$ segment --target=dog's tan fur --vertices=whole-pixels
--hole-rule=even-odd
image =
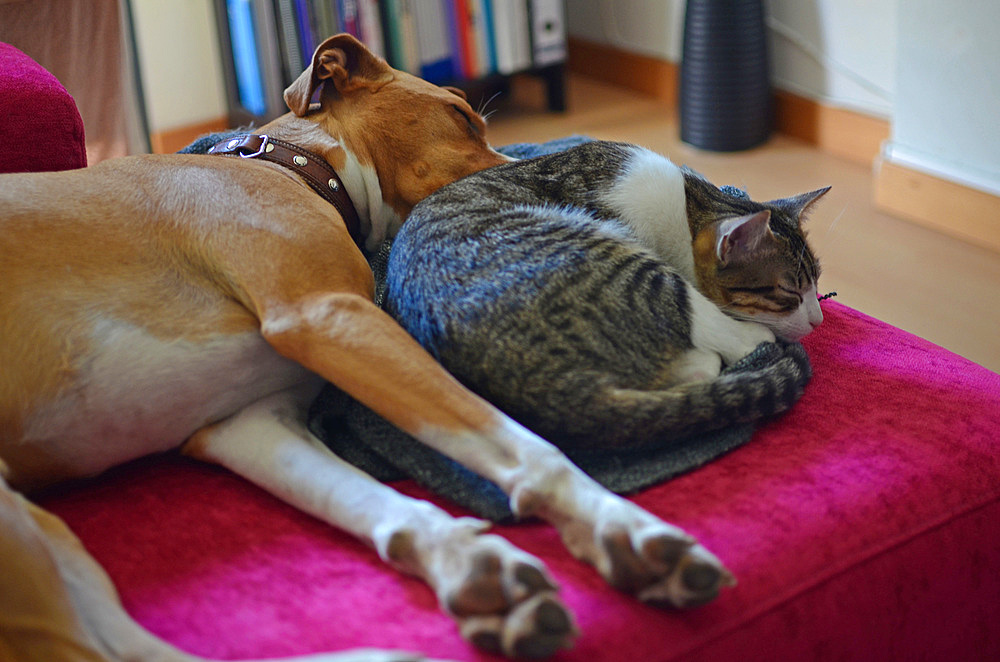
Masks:
[[[135,156],[63,173],[4,175],[0,188],[0,448],[6,482],[0,479],[0,552],[6,563],[0,586],[0,656],[54,660],[192,659],[145,633],[125,615],[108,580],[63,524],[16,493],[100,471],[143,455],[177,448],[194,457],[222,464],[301,508],[370,542],[387,561],[428,581],[471,642],[510,654],[546,655],[570,643],[576,631],[541,563],[495,536],[481,534],[485,524],[400,495],[333,457],[305,430],[303,410],[325,378],[411,434],[493,480],[509,493],[516,513],[539,515],[556,525],[573,553],[594,565],[611,583],[647,599],[682,605],[709,600],[729,578],[717,561],[682,532],[602,489],[573,467],[559,452],[463,388],[372,302],[373,281],[368,265],[335,210],[289,171],[273,164],[208,155]],[[318,153],[337,169],[358,211],[369,248],[394,232],[415,203],[449,181],[507,160],[485,142],[483,121],[457,93],[393,70],[349,36],[339,35],[320,45],[309,68],[285,93],[292,112],[259,130]],[[368,660],[409,659],[402,655],[363,651],[335,659]],[[318,107],[309,104],[316,89],[322,90]]]

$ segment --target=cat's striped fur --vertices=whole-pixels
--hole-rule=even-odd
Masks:
[[[799,227],[801,212],[823,191],[761,204],[736,193],[726,193],[661,156],[632,145],[594,141],[557,154],[490,168],[443,188],[416,206],[395,242],[388,267],[387,309],[461,381],[557,445],[578,447],[641,446],[779,413],[791,405],[810,367],[800,347],[762,371],[719,376],[721,365],[735,362],[777,334],[796,341],[822,319],[815,293],[819,266]]]

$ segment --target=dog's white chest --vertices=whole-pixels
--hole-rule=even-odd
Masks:
[[[27,423],[25,438],[63,461],[73,474],[89,475],[137,457],[174,448],[204,425],[223,419],[264,396],[303,381],[311,375],[300,366],[278,355],[256,331],[218,336],[201,341],[159,339],[141,328],[120,321],[103,319],[94,324],[94,349],[78,369],[75,381],[56,398],[35,410]]]

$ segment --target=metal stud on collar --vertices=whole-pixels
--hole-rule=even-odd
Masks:
[[[303,167],[308,164],[308,160],[305,156],[297,155],[293,157],[293,161],[297,166]]]
[[[328,180],[328,185],[331,190],[336,191],[339,189],[339,183],[334,179],[332,178]]]

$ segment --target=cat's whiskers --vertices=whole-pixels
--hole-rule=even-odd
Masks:
[[[797,286],[802,287],[802,274],[804,267],[804,257],[806,250],[806,246],[804,243],[800,250],[797,263],[795,274],[795,281]]]
[[[826,238],[833,230],[839,221],[844,215],[848,209],[848,205],[845,205],[841,211],[834,219],[826,229],[824,233],[824,238]]]

